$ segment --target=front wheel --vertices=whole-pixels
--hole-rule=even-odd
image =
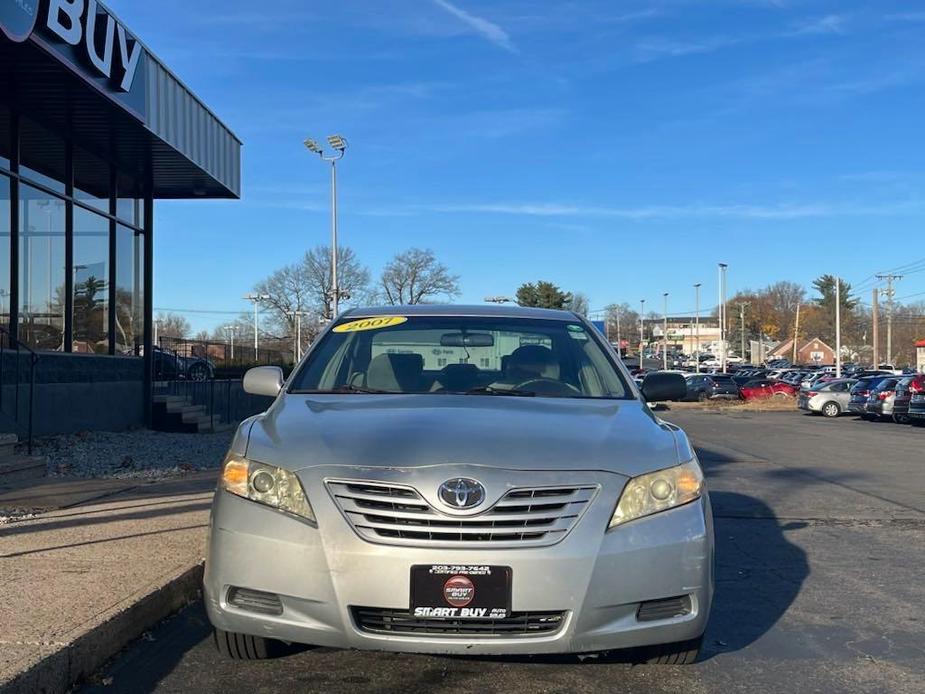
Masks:
[[[664,665],[686,665],[695,663],[699,657],[703,640],[703,634],[699,637],[686,641],[650,646],[638,649],[635,662],[643,664]]]
[[[828,402],[823,405],[821,410],[822,414],[826,417],[830,418],[834,418],[839,416],[841,412],[840,406],[835,402]]]
[[[213,633],[215,645],[220,654],[227,658],[234,660],[263,660],[273,657],[273,649],[279,642],[267,638],[232,632],[227,632],[214,627]]]
[[[906,415],[898,414],[894,414],[892,417],[894,422],[898,424],[906,424],[910,422],[910,418]]]

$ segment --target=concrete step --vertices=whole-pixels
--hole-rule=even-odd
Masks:
[[[163,394],[158,394],[153,396],[153,402],[158,403],[170,404],[173,403],[188,403],[189,399],[183,396]]]
[[[167,413],[184,415],[191,414],[204,414],[206,410],[205,405],[197,405],[187,404],[183,405],[177,404],[168,404],[166,408]]]
[[[47,476],[47,459],[43,456],[12,455],[0,459],[0,484],[43,478]]]
[[[0,434],[0,459],[15,455],[15,450],[18,443],[18,437],[16,434],[8,433]]]
[[[212,417],[205,416],[199,418],[194,422],[189,422],[196,424],[199,433],[208,432],[213,432],[219,430],[222,425],[221,416],[216,415]]]
[[[199,407],[194,410],[181,413],[181,420],[185,423],[193,423],[202,420],[208,420],[208,416],[204,407]]]

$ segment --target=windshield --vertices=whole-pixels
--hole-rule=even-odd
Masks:
[[[292,380],[291,393],[431,393],[588,398],[634,398],[595,332],[577,321],[518,318],[450,316],[395,316],[343,320],[324,336]]]

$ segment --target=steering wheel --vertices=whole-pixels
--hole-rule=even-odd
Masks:
[[[581,395],[582,391],[570,384],[554,379],[542,377],[528,379],[514,386],[516,390],[525,390],[534,392],[538,395]]]

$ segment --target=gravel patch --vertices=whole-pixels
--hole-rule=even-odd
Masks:
[[[44,438],[35,442],[35,454],[47,456],[49,477],[62,476],[121,478],[160,479],[182,476],[195,471],[219,468],[230,444],[234,431],[200,434],[170,433],[139,429],[122,433],[88,432]]]

